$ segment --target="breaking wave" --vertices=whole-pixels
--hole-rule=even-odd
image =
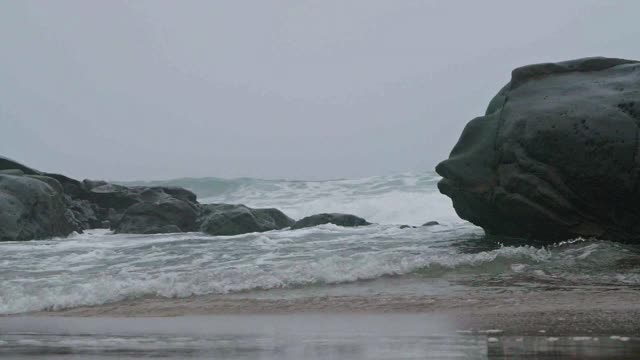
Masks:
[[[344,284],[367,284],[371,280],[385,278],[384,291],[411,292],[422,294],[425,286],[438,281],[451,285],[470,286],[545,286],[640,285],[640,252],[634,247],[604,241],[578,240],[545,247],[503,245],[484,239],[481,230],[457,218],[448,199],[438,194],[435,185],[438,179],[433,173],[375,177],[357,180],[307,181],[181,179],[170,183],[191,188],[200,196],[201,201],[242,203],[258,207],[266,206],[280,208],[294,218],[320,212],[349,212],[363,217],[378,224],[360,228],[343,228],[329,224],[300,230],[283,230],[234,236],[211,236],[199,233],[143,235],[113,234],[105,230],[94,230],[55,240],[0,243],[0,314],[6,314],[112,303],[127,299],[152,296],[170,298],[181,298],[195,295],[236,293],[254,290],[326,289]],[[427,227],[401,228],[395,224],[419,224],[436,219],[441,225]],[[395,279],[412,280],[414,285],[407,287]]]
[[[149,185],[172,185],[184,187],[193,191],[197,194],[200,202],[209,203],[219,202],[228,203],[240,203],[254,207],[276,207],[295,219],[323,212],[334,212],[351,213],[380,224],[400,224],[419,225],[432,220],[443,222],[459,221],[448,199],[437,192],[436,183],[441,178],[431,171],[417,174],[409,173],[349,180],[305,181],[279,180],[267,180],[246,178],[234,179],[207,178],[191,179],[179,179],[167,181],[135,183]]]

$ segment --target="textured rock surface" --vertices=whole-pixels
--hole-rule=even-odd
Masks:
[[[79,181],[60,174],[44,173],[30,168],[10,159],[0,157],[0,240],[26,240],[65,236],[74,231],[82,232],[85,228],[112,227],[116,232],[149,233],[195,231],[199,207],[195,194],[188,190],[175,187],[127,187],[100,181],[89,180]]]
[[[319,225],[331,223],[339,226],[350,227],[372,225],[364,219],[351,214],[329,213],[324,213],[322,214],[318,214],[306,217],[296,222],[292,227],[293,229],[297,229],[316,226]]]
[[[48,238],[58,236],[66,236],[76,229],[66,216],[66,205],[64,195],[49,184],[50,180],[44,181],[34,177],[0,174],[0,241],[28,240],[40,238]],[[60,184],[56,185],[61,188]]]
[[[67,206],[69,212],[67,215],[72,223],[75,225],[79,232],[85,229],[99,228],[104,227],[103,221],[104,213],[100,208],[86,200],[75,200],[66,195]]]
[[[35,170],[6,157],[0,156],[0,170],[10,170],[14,169],[22,171],[24,174],[35,175],[41,175],[40,171]]]
[[[299,228],[331,223],[342,226],[370,225],[363,219],[349,214],[319,214],[302,219],[297,223],[279,210],[271,208],[254,209],[243,205],[223,204],[199,204],[194,193],[184,188],[164,186],[125,186],[98,180],[77,180],[60,174],[40,172],[6,158],[0,157],[0,240],[25,240],[49,238],[56,236],[65,236],[74,231],[81,232],[86,229],[99,227],[112,229],[117,233],[131,233],[144,234],[200,231],[213,235],[233,235],[282,229],[292,227]]]
[[[124,186],[109,183],[89,189],[87,193],[87,199],[92,202],[103,208],[112,208],[119,211],[124,211],[130,206],[135,204],[141,202],[140,196],[138,191],[132,191],[132,189]]]
[[[280,229],[292,226],[296,222],[277,209],[254,209],[243,205],[221,204],[208,204],[202,206],[202,213],[198,223],[198,227],[200,231],[213,235],[234,235],[253,232],[261,232]]]
[[[458,215],[484,228],[487,234],[550,241],[582,236],[624,241],[637,241],[640,237],[640,192],[638,188],[639,163],[640,85],[640,63],[631,60],[600,58],[588,58],[553,64],[541,64],[522,67],[513,71],[511,81],[491,100],[485,115],[472,120],[466,127],[448,159],[439,164],[435,170],[444,178],[439,184],[440,191],[451,197]]]
[[[45,173],[46,176],[52,178],[56,179],[62,186],[64,190],[65,194],[66,194],[73,198],[77,198],[86,199],[86,191],[83,187],[82,183],[74,179],[68,177],[64,175],[49,173]]]
[[[178,192],[169,190],[169,194],[164,191],[163,188],[148,188],[139,194],[140,202],[128,207],[124,213],[114,226],[114,230],[119,233],[152,233],[183,232],[196,231],[196,221],[199,214],[198,204],[188,200],[193,198],[195,202],[195,195],[192,197],[184,192]],[[172,195],[183,195],[181,199]]]

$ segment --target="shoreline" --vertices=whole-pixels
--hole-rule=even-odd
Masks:
[[[544,359],[588,358],[607,359],[637,359],[640,354],[640,339],[637,335],[639,312],[626,310],[581,312],[571,310],[549,313],[532,312],[471,314],[465,313],[309,313],[188,315],[172,317],[118,317],[28,316],[17,316],[0,319],[0,356],[43,356],[53,359],[82,358],[111,359],[115,353],[122,359],[149,358],[181,359],[185,357],[201,359],[216,358],[251,359],[395,359],[404,358],[419,359],[434,358],[477,359],[529,358]]]
[[[424,315],[447,319],[456,330],[477,333],[487,329],[499,329],[501,335],[525,336],[603,336],[607,335],[628,336],[640,334],[640,305],[637,301],[640,291],[626,288],[604,288],[571,290],[505,291],[501,293],[469,293],[458,296],[317,296],[293,298],[266,298],[248,297],[256,294],[208,295],[177,299],[157,298],[143,298],[96,306],[88,306],[52,311],[43,311],[9,315],[3,318],[109,318],[116,319],[139,318],[169,318],[235,316],[235,317],[274,316],[282,318],[311,315],[326,315],[370,316],[385,315]]]

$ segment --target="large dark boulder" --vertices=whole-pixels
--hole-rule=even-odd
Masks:
[[[226,204],[208,204],[202,206],[202,212],[198,222],[198,226],[200,231],[213,235],[234,235],[255,232],[261,232],[282,229],[293,225],[295,221],[287,216],[279,210],[270,208],[262,209],[256,209],[250,208],[244,205]]]
[[[130,206],[126,209],[121,217],[114,226],[115,233],[141,233],[146,234],[155,233],[182,232],[197,231],[196,222],[199,212],[199,208],[197,204],[188,200],[192,198],[183,192],[170,188],[169,193],[165,192],[163,188],[155,187],[146,189],[139,194],[139,198],[141,201]]]
[[[135,186],[129,187],[98,180],[87,180],[79,181],[61,174],[40,172],[5,157],[0,157],[0,240],[26,240],[68,235],[72,231],[81,231],[88,228],[109,227],[117,232],[142,233],[182,232],[198,230],[197,220],[200,213],[200,206],[193,192],[179,187],[155,186]],[[270,220],[278,223],[283,220],[276,215]],[[260,215],[262,210],[257,210],[256,214]]]
[[[119,211],[124,211],[130,206],[135,204],[141,202],[140,196],[138,191],[132,191],[132,189],[127,187],[115,184],[108,183],[90,189],[87,193],[87,200],[103,208],[112,208]]]
[[[439,184],[440,191],[450,197],[459,216],[481,227],[490,235],[535,239],[548,242],[581,236],[624,241],[640,241],[640,192],[638,188],[640,150],[640,63],[630,60],[602,58],[587,58],[558,63],[551,63],[526,66],[513,71],[511,80],[491,101],[485,114],[469,122],[447,160],[439,164],[436,169],[443,178]]]
[[[62,187],[59,183],[55,185],[55,179],[47,179],[34,176],[19,176],[0,174],[0,241],[27,240],[65,236],[76,230],[75,225],[69,221],[64,195],[59,191]]]
[[[297,221],[292,227],[292,229],[297,229],[311,227],[319,225],[331,223],[339,226],[350,227],[372,225],[364,219],[351,214],[329,213],[323,213],[306,217]]]
[[[167,195],[189,202],[196,202],[196,196],[192,191],[177,187],[157,187],[135,186],[129,187],[110,183],[93,181],[89,182],[86,180],[83,182],[84,188],[87,192],[85,196],[90,201],[104,208],[112,208],[116,210],[124,210],[133,205],[145,201],[153,201],[155,197]]]

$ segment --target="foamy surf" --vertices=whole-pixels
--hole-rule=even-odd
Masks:
[[[451,205],[451,200],[437,192],[436,185],[440,178],[433,172],[409,173],[349,180],[305,181],[285,180],[268,180],[244,178],[231,180],[214,178],[194,179],[184,179],[156,182],[143,182],[147,185],[174,185],[184,187],[196,192],[203,203],[241,203],[253,207],[276,207],[295,219],[324,212],[352,213],[373,222],[383,224],[397,224],[420,225],[428,221],[436,221],[448,223],[460,222]]]
[[[445,293],[460,286],[498,286],[507,287],[530,286],[635,286],[640,284],[640,273],[635,265],[640,262],[636,248],[608,242],[581,239],[544,248],[498,244],[485,239],[481,230],[457,218],[447,198],[437,193],[435,175],[426,174],[317,182],[275,181],[241,179],[237,184],[208,199],[213,202],[242,202],[252,206],[277,206],[295,218],[321,211],[351,212],[378,223],[368,227],[344,228],[329,224],[300,230],[284,230],[233,236],[211,236],[199,233],[143,235],[117,234],[102,230],[92,230],[63,239],[0,243],[0,314],[7,314],[108,304],[139,298],[184,298],[196,295],[216,295],[252,291],[312,292],[318,295],[330,287],[344,289],[343,294],[363,289],[349,285],[383,278],[396,279],[385,283],[383,291],[391,296],[411,296],[438,291]],[[428,220],[439,220],[440,226],[401,228],[395,224],[418,224]]]

